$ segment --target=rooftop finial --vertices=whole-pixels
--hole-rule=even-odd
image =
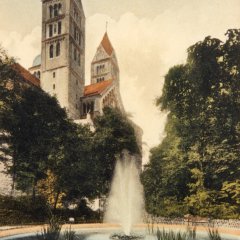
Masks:
[[[108,21],[106,21],[106,33],[108,29]]]

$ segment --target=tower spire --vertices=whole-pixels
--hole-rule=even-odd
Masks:
[[[108,26],[108,21],[106,21],[106,32],[107,34]]]

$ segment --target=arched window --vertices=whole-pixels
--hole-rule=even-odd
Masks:
[[[53,30],[55,35],[57,32],[57,24],[54,24]]]
[[[60,22],[58,22],[58,34],[61,34],[62,30],[62,23]]]
[[[57,17],[58,15],[58,5],[56,3],[54,6],[54,17]]]
[[[85,103],[83,103],[83,113],[84,115],[87,114],[87,107]]]
[[[97,66],[96,71],[97,69],[97,75],[99,72],[99,66]]]
[[[59,3],[58,6],[58,13],[59,15],[62,14],[62,4]]]
[[[79,67],[81,63],[81,57],[79,52],[78,54],[78,63]]]
[[[52,45],[50,45],[49,52],[49,57],[52,58],[53,58],[54,48],[54,46]]]
[[[53,7],[51,6],[49,6],[49,15],[51,19],[53,16]]]
[[[51,23],[49,26],[49,37],[52,37],[53,35],[53,27]]]
[[[74,37],[75,41],[77,37],[77,30],[75,25],[74,27]]]
[[[61,46],[59,41],[56,46],[56,56],[60,56]]]
[[[79,44],[81,48],[81,44],[82,38],[80,33],[79,38]]]
[[[40,80],[41,75],[40,71],[37,72],[37,76]]]
[[[53,89],[54,91],[56,87],[54,83],[53,85]]]
[[[91,108],[91,106],[89,102],[87,105],[87,113],[89,113]]]
[[[94,111],[94,102],[91,102],[90,108],[90,112],[93,113]]]
[[[77,51],[75,47],[74,49],[74,59],[76,62],[77,58]]]

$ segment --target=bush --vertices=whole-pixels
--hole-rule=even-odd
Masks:
[[[42,198],[38,197],[34,200],[34,205],[32,200],[30,197],[24,196],[14,198],[9,196],[0,196],[0,224],[3,225],[29,224],[36,223],[40,223],[45,222],[46,218],[45,218],[47,214],[46,203]]]

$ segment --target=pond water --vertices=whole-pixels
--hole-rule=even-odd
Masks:
[[[94,229],[90,230],[86,229],[82,229],[80,230],[75,230],[79,240],[111,240],[111,236],[116,233],[117,234],[122,234],[116,230],[102,229]],[[35,237],[37,233],[33,233],[31,234],[23,234],[16,236],[1,238],[1,240],[37,240],[37,238]],[[147,231],[140,230],[135,232],[134,231],[134,235],[141,236],[140,240],[141,239],[150,240],[157,240],[157,239],[156,235],[151,235],[146,232]],[[240,240],[240,236],[237,236],[225,234],[221,234],[222,240]],[[197,234],[197,240],[209,240],[208,236],[206,231],[202,232],[203,231],[199,231]],[[178,230],[180,229],[175,229],[176,232],[180,231]]]

